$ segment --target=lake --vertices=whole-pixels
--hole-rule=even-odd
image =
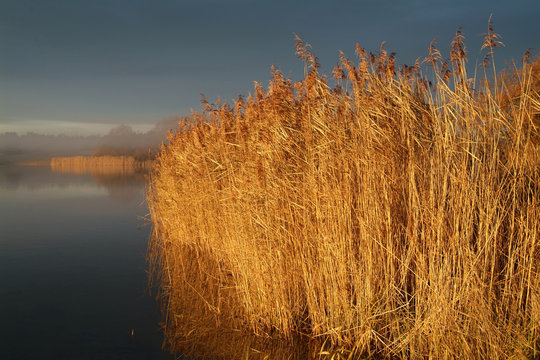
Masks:
[[[161,317],[154,293],[150,295],[148,290],[146,252],[150,226],[145,225],[143,218],[148,212],[144,199],[144,181],[142,176],[54,173],[47,167],[28,167],[0,166],[0,359],[170,359],[174,358],[161,350],[162,335],[159,325]]]

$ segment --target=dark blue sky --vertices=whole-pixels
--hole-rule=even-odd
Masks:
[[[0,131],[60,133],[102,133],[118,123],[132,124],[142,129],[167,116],[189,114],[191,108],[199,111],[200,93],[205,93],[211,102],[218,95],[226,101],[251,91],[255,80],[267,84],[271,65],[276,65],[288,76],[299,79],[304,65],[295,57],[293,32],[312,45],[325,69],[331,69],[337,60],[339,49],[352,56],[355,42],[371,51],[377,51],[382,41],[387,41],[386,50],[397,52],[398,63],[412,63],[417,57],[425,56],[431,39],[437,37],[443,56],[448,57],[448,46],[458,26],[463,26],[470,62],[480,58],[481,34],[486,32],[488,18],[492,13],[496,32],[502,34],[506,46],[495,53],[498,63],[513,59],[519,60],[524,51],[531,47],[540,50],[540,0],[489,1],[389,0],[283,1],[215,0],[181,1],[97,0],[87,1],[65,0],[0,0]]]

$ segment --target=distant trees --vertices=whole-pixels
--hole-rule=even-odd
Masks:
[[[104,156],[108,155],[113,156],[130,156],[134,158],[139,161],[151,160],[156,156],[157,150],[153,148],[146,148],[124,147],[119,147],[103,145],[97,147],[92,154],[92,156]]]
[[[139,133],[134,131],[131,126],[122,124],[110,130],[110,132],[102,138],[99,145],[94,150],[93,155],[96,156],[110,155],[115,156],[132,156],[136,159],[141,161],[153,159],[157,153],[160,144],[165,141],[168,131],[173,130],[177,127],[177,124],[180,119],[175,116],[163,119],[159,122],[150,130],[144,133]]]

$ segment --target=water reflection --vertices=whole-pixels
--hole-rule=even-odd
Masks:
[[[48,167],[0,166],[0,285],[0,359],[172,359],[161,350],[162,334],[159,326],[160,316],[154,297],[148,295],[145,253],[150,229],[142,226],[140,217],[148,212],[144,202],[144,174],[105,174],[54,172]]]
[[[148,173],[143,169],[136,171],[96,171],[73,169],[64,169],[55,171],[47,166],[0,166],[0,189],[14,191],[23,189],[35,192],[41,192],[46,195],[62,194],[67,197],[70,193],[78,195],[85,193],[94,195],[106,193],[112,201],[127,204],[141,202],[141,193]]]
[[[145,183],[145,175],[141,173],[137,173],[129,175],[123,174],[102,174],[94,173],[92,176],[96,184],[107,189],[110,199],[114,201],[127,204],[132,202],[140,198],[141,185]]]
[[[28,189],[37,189],[51,187],[68,187],[94,183],[90,175],[82,176],[77,176],[73,174],[67,174],[53,173],[49,166],[13,166],[5,165],[0,167],[0,189],[16,190],[21,188]]]

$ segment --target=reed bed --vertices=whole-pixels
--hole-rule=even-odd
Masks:
[[[484,46],[487,54],[479,79],[468,76],[463,35],[458,29],[446,62],[432,42],[428,56],[412,66],[397,67],[394,56],[381,47],[379,54],[369,54],[357,44],[355,62],[342,55],[330,78],[324,75],[309,46],[297,38],[297,54],[306,63],[304,80],[295,83],[275,69],[268,89],[256,84],[254,93],[229,105],[203,103],[206,109],[181,124],[157,156],[147,194],[154,229],[148,251],[154,280],[158,283],[164,307],[165,344],[170,350],[218,358],[279,358],[468,358],[472,359],[533,358],[540,356],[540,176],[539,95],[540,63],[527,60],[504,75],[497,72],[490,56],[499,42],[490,25]]]
[[[85,156],[63,157],[53,157],[50,162],[51,169],[55,172],[64,172],[81,174],[94,173],[92,174],[117,175],[115,174],[131,175],[143,171],[148,171],[151,167],[151,161],[140,161],[131,156],[111,156],[105,155],[103,156]]]

